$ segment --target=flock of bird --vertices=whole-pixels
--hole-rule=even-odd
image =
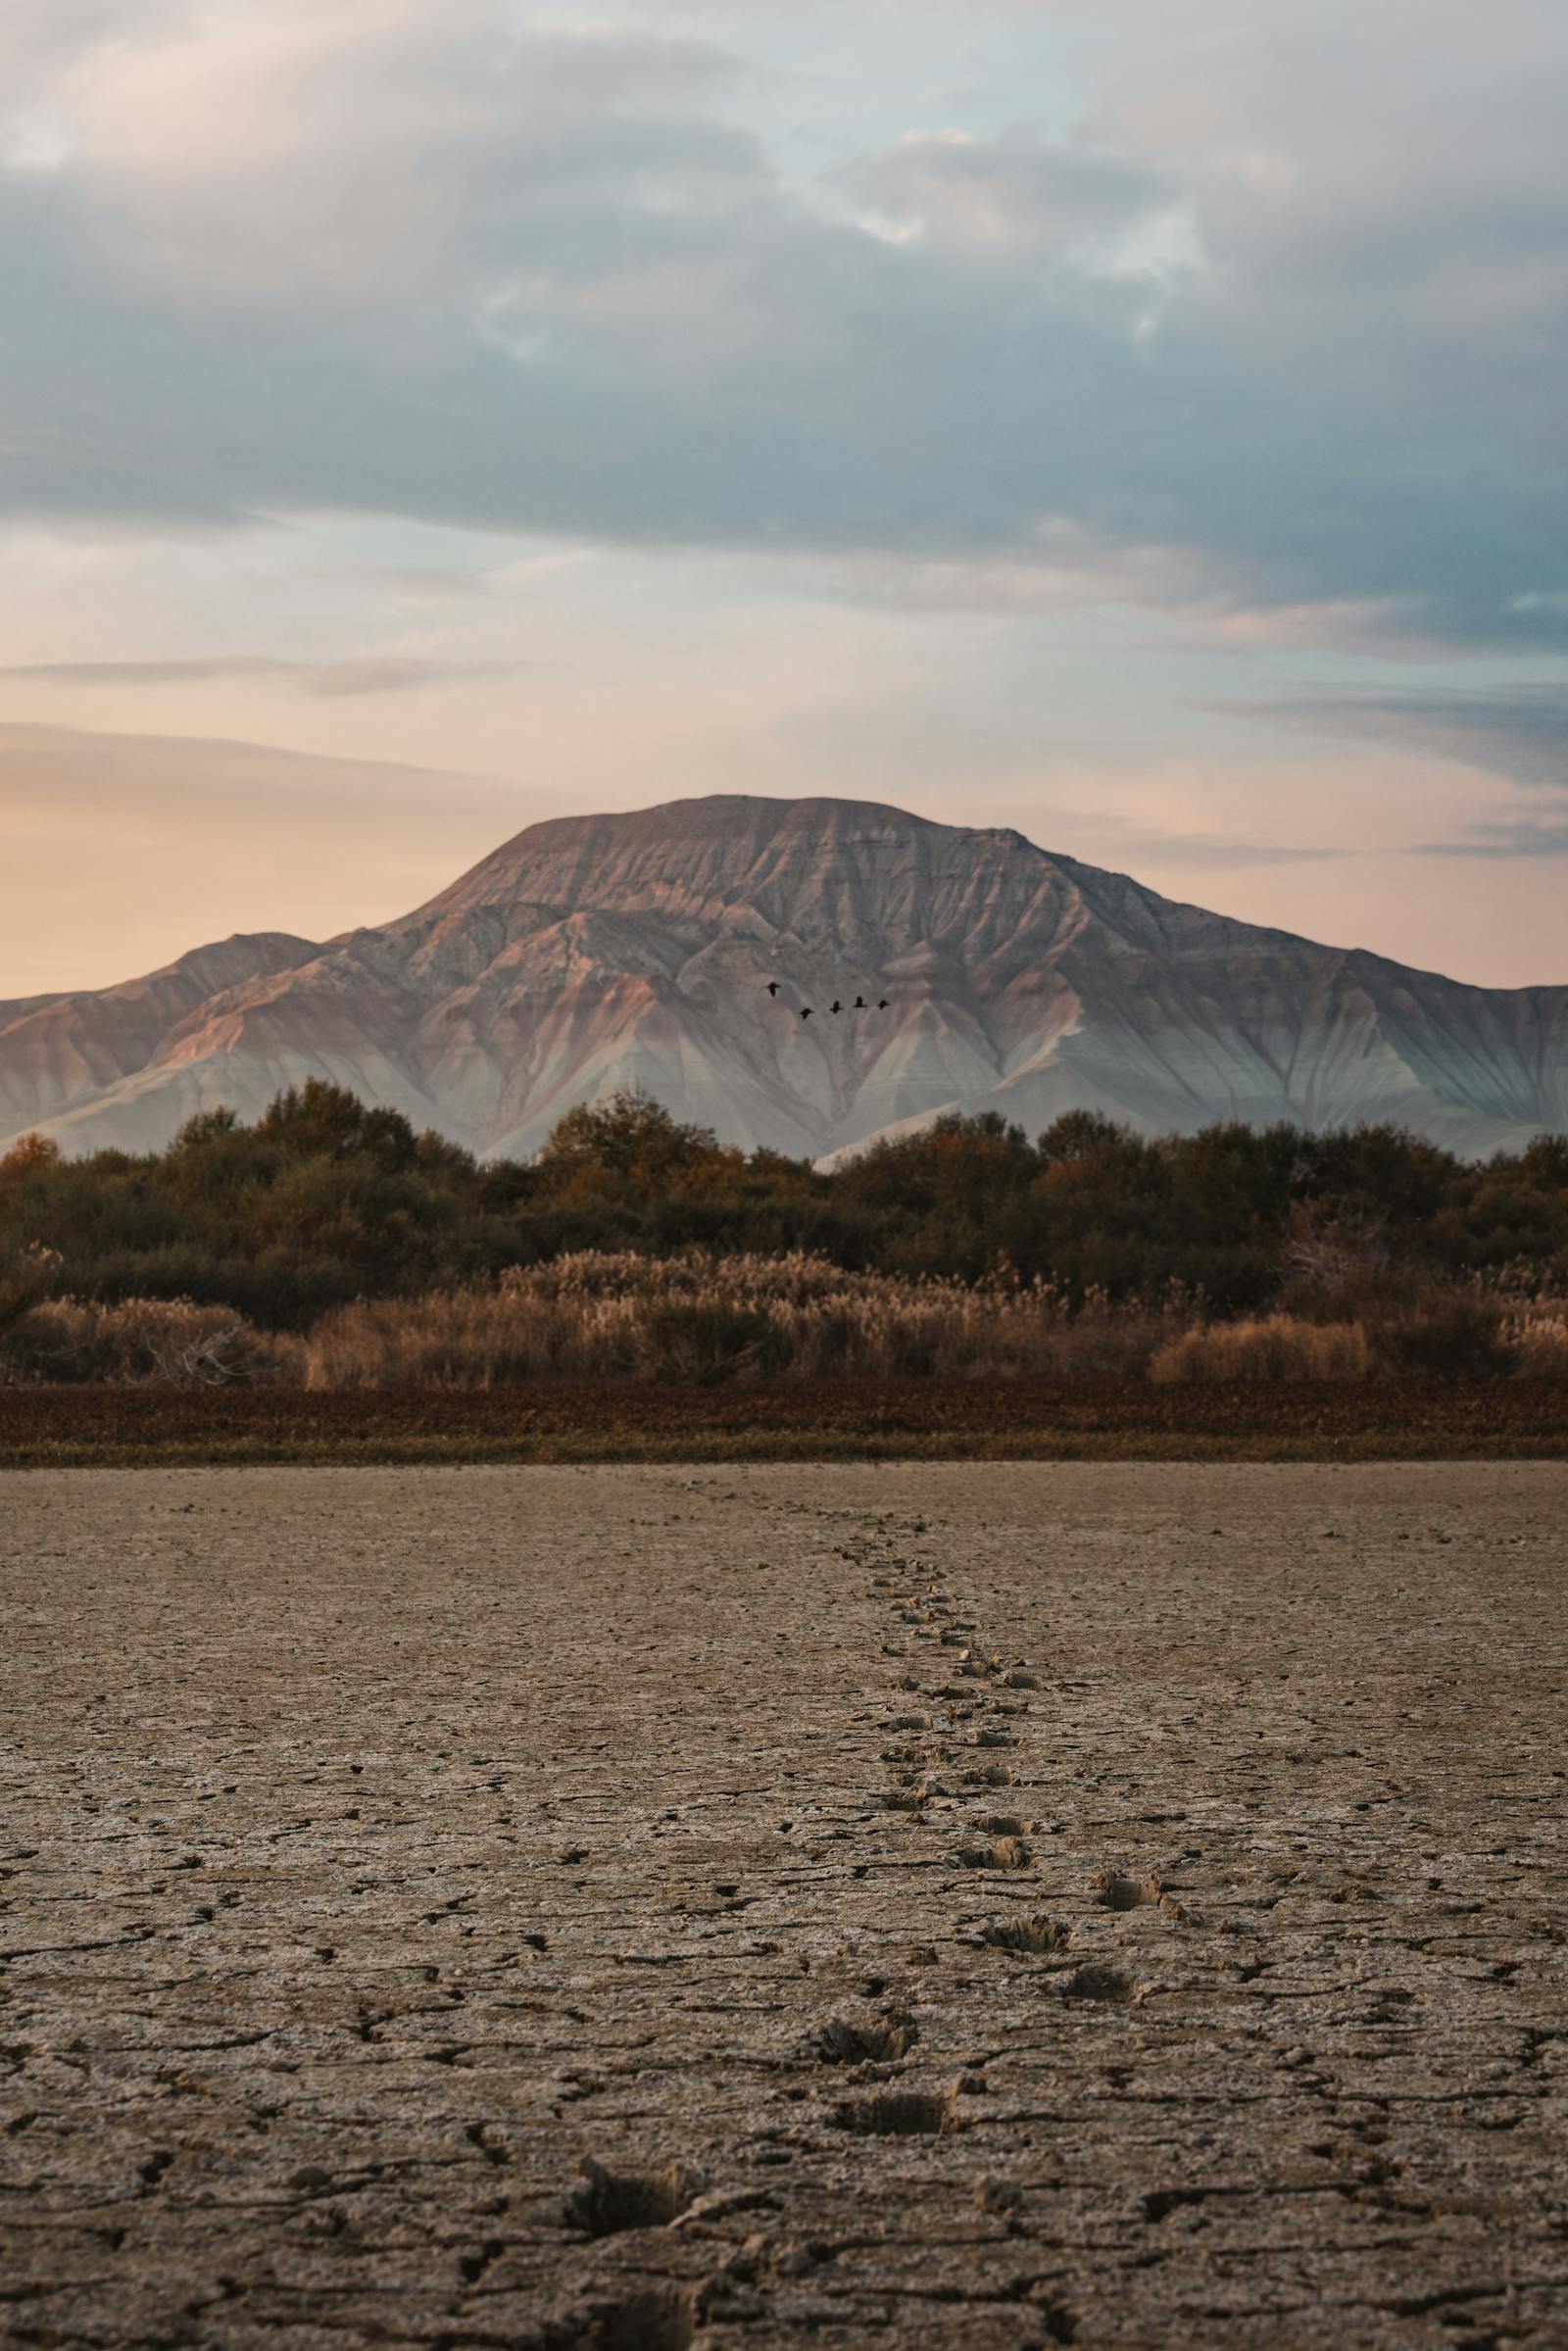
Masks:
[[[889,1008],[890,1000],[880,998],[873,1006],[861,996],[858,995],[852,1004],[847,1005],[836,998],[827,1008],[830,1013],[836,1015],[846,1011],[873,1009],[882,1010]],[[766,992],[770,998],[777,998],[780,991],[780,982],[770,980],[766,985]],[[799,1016],[804,1022],[813,1016],[814,1007],[808,1005],[798,1007]]]

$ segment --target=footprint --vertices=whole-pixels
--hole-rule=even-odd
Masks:
[[[1061,1982],[1061,1992],[1066,1999],[1123,2004],[1132,2001],[1135,1989],[1132,1980],[1120,1970],[1098,1962],[1087,1962]]]
[[[815,2035],[816,2050],[823,2062],[836,2064],[892,2063],[906,2057],[918,2038],[917,2029],[908,2017],[896,2014],[877,2024],[858,2025],[842,2017],[833,2017]]]
[[[1158,1875],[1152,1871],[1141,1880],[1113,1871],[1101,1872],[1095,1883],[1097,1900],[1100,1906],[1119,1912],[1126,1912],[1140,1907],[1157,1905],[1161,1897],[1161,1886]]]
[[[992,1947],[1012,1952],[1038,1955],[1060,1950],[1071,1940],[1071,1926],[1052,1919],[1043,1914],[1036,1914],[1025,1920],[990,1923],[982,1931],[982,1939]]]
[[[654,2287],[585,2313],[560,2340],[569,2341],[575,2351],[688,2351],[698,2329],[697,2296],[693,2291]]]
[[[1204,1922],[1202,1914],[1187,1905],[1174,1894],[1167,1891],[1160,1894],[1158,1905],[1163,1914],[1178,1926],[1200,1927]]]
[[[501,2238],[491,2238],[484,2241],[477,2251],[461,2256],[458,2263],[459,2275],[464,2284],[474,2284],[480,2281],[487,2271],[506,2250],[506,2241]]]
[[[951,2089],[940,2093],[920,2091],[890,2091],[843,2104],[833,2117],[837,2127],[856,2134],[895,2136],[953,2132],[960,2128]]]
[[[964,1868],[1009,1870],[1031,1867],[1032,1856],[1029,1849],[1018,1837],[1003,1835],[986,1844],[972,1843],[959,1848],[954,1857],[956,1863]]]
[[[701,2190],[702,2180],[685,2165],[673,2164],[657,2171],[616,2173],[590,2156],[582,2160],[583,2183],[571,2192],[566,2205],[566,2221],[596,2239],[630,2229],[666,2226],[681,2215]]]
[[[1021,2210],[1025,2201],[1025,2191],[1022,2182],[986,2179],[977,2182],[974,2191],[974,2202],[980,2212],[994,2216],[1008,2216]]]

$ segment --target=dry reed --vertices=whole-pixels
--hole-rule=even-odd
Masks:
[[[1520,1302],[1501,1319],[1499,1337],[1518,1373],[1534,1379],[1568,1381],[1568,1300],[1542,1297]]]
[[[1194,1312],[1188,1298],[1113,1306],[1098,1293],[1075,1306],[1053,1285],[1000,1280],[982,1285],[846,1273],[825,1259],[803,1253],[650,1260],[628,1254],[584,1252],[507,1273],[495,1290],[469,1289],[402,1301],[366,1301],[327,1314],[305,1341],[304,1378],[312,1388],[483,1387],[549,1377],[676,1379],[1073,1376],[1092,1372],[1135,1377]]]
[[[1281,1313],[1266,1317],[1198,1327],[1179,1335],[1153,1356],[1148,1370],[1156,1385],[1208,1385],[1365,1381],[1374,1367],[1373,1347],[1361,1323],[1313,1323]]]
[[[74,1383],[198,1388],[275,1378],[285,1369],[292,1345],[260,1332],[230,1308],[178,1299],[130,1298],[114,1303],[54,1298],[31,1305],[0,1337],[0,1384]]]
[[[1560,1297],[1484,1294],[1476,1284],[1405,1297],[1396,1309],[1327,1321],[1284,1313],[1226,1322],[1206,1319],[1202,1298],[1176,1290],[1157,1299],[1073,1298],[1051,1283],[1001,1276],[979,1285],[844,1271],[814,1254],[646,1257],[630,1253],[581,1252],[506,1273],[496,1285],[351,1304],[328,1313],[302,1339],[262,1334],[227,1307],[138,1298],[115,1303],[18,1297],[0,1333],[0,1385],[80,1383],[196,1388],[263,1382],[326,1391],[493,1388],[543,1380],[724,1381],[1035,1378],[1063,1384],[1098,1377],[1171,1385],[1348,1384],[1408,1377],[1514,1375],[1568,1383],[1568,1307]]]

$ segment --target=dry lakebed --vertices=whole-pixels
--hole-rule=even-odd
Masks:
[[[1029,1463],[830,1466],[38,1470],[0,1483],[4,1709],[0,1794],[0,2341],[25,2346],[743,2351],[785,2345],[1544,2346],[1568,2343],[1568,1749],[1563,1713],[1568,1469],[1551,1463],[1288,1466]]]

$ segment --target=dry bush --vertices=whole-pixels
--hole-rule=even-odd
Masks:
[[[112,1304],[32,1297],[0,1333],[0,1384],[61,1382],[193,1388],[268,1380],[325,1390],[480,1389],[556,1379],[715,1384],[768,1380],[1151,1379],[1160,1384],[1362,1383],[1370,1378],[1522,1376],[1568,1380],[1568,1302],[1560,1298],[1493,1295],[1476,1284],[1412,1294],[1366,1317],[1315,1320],[1285,1313],[1232,1322],[1204,1321],[1202,1298],[1176,1289],[1157,1299],[1113,1301],[1094,1290],[1077,1302],[1053,1284],[1002,1274],[984,1284],[847,1273],[817,1255],[648,1258],[627,1252],[582,1252],[505,1274],[497,1285],[358,1303],[328,1312],[304,1340],[265,1336],[226,1307],[140,1298]],[[22,1272],[35,1286],[51,1269],[28,1264]]]
[[[1371,1335],[1381,1368],[1396,1376],[1434,1379],[1489,1379],[1513,1369],[1504,1338],[1504,1312],[1498,1300],[1473,1282],[1457,1287],[1417,1290],[1398,1306],[1380,1315]]]
[[[0,1340],[0,1384],[68,1383],[160,1386],[188,1389],[273,1378],[287,1372],[291,1344],[265,1336],[227,1307],[198,1304],[188,1299],[130,1298],[113,1304],[65,1298],[39,1301],[19,1318]]]
[[[1373,1355],[1367,1333],[1360,1323],[1313,1323],[1282,1313],[1264,1317],[1192,1328],[1160,1349],[1150,1364],[1150,1378],[1162,1385],[1365,1381],[1372,1369]]]
[[[405,1299],[364,1300],[330,1311],[303,1341],[304,1384],[310,1389],[481,1388],[554,1377],[631,1377],[639,1368],[635,1327],[627,1299],[584,1298],[574,1301],[522,1296],[515,1292],[472,1289]]]
[[[1521,1377],[1568,1383],[1568,1299],[1541,1298],[1523,1301],[1501,1319],[1499,1337],[1514,1371]]]
[[[1003,1278],[974,1288],[956,1281],[847,1273],[824,1258],[802,1253],[651,1260],[630,1253],[579,1252],[537,1267],[510,1269],[496,1288],[448,1292],[411,1300],[365,1301],[326,1315],[305,1341],[305,1379],[312,1388],[484,1387],[550,1377],[678,1380],[1033,1376],[1062,1379],[1092,1373],[1137,1376],[1195,1310],[1186,1298],[1115,1307],[1096,1293],[1076,1307],[1053,1285]]]
[[[1325,1323],[1351,1323],[1377,1314],[1398,1296],[1401,1277],[1389,1248],[1386,1217],[1313,1201],[1297,1200],[1288,1211],[1280,1257],[1283,1278],[1278,1299],[1282,1312]]]
[[[0,1334],[7,1332],[23,1320],[44,1298],[60,1271],[63,1261],[58,1252],[34,1242],[0,1264]]]
[[[319,1389],[480,1388],[558,1378],[715,1384],[765,1379],[1144,1378],[1165,1383],[1362,1382],[1374,1377],[1492,1376],[1503,1371],[1568,1378],[1568,1306],[1561,1300],[1517,1301],[1509,1313],[1479,1290],[1418,1294],[1396,1314],[1321,1322],[1286,1315],[1204,1324],[1201,1299],[1175,1289],[1160,1300],[1113,1300],[1094,1291],[1075,1305],[1053,1284],[1003,1279],[973,1287],[956,1281],[847,1273],[811,1255],[647,1258],[630,1253],[584,1252],[504,1275],[500,1284],[402,1300],[366,1301],[330,1312],[298,1347],[299,1377]]]

